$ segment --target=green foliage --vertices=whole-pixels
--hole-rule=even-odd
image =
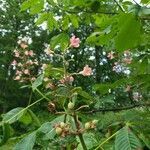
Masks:
[[[62,33],[58,35],[53,37],[51,40],[50,44],[52,49],[53,49],[57,46],[59,45],[62,50],[66,50],[64,49],[67,48],[69,43],[68,44],[69,38],[69,36],[67,34],[63,33]]]
[[[17,108],[16,108],[10,111],[5,114],[4,113],[3,120],[1,121],[5,122],[10,123],[10,124],[16,122],[18,120],[24,115],[25,111],[23,111],[24,109],[20,107],[19,107]]]
[[[30,9],[30,13],[32,14],[36,14],[40,12],[41,12],[42,8],[43,10],[44,4],[44,0],[28,0],[23,2],[21,7],[21,11],[23,11],[27,9]]]
[[[33,147],[36,139],[36,132],[33,132],[24,138],[18,143],[16,145],[14,148],[14,150],[21,150],[19,149],[26,150],[32,150]]]
[[[42,73],[33,83],[32,86],[33,91],[34,90],[39,86],[42,84],[44,76]]]
[[[124,50],[136,47],[138,45],[139,45],[141,33],[141,29],[140,20],[139,20],[132,14],[121,14],[119,17],[118,21],[118,25],[119,31],[115,39],[116,49],[119,51],[124,51]]]
[[[125,127],[121,129],[118,133],[116,137],[115,144],[115,150],[126,150],[124,149],[133,150],[140,149],[141,147],[141,145],[138,139],[133,133],[130,129],[131,128]]]
[[[149,21],[149,7],[145,5],[140,5],[129,2],[118,1],[82,0],[46,0],[27,0],[22,3],[21,12],[19,12],[20,2],[12,0],[12,3],[7,0],[5,8],[7,10],[2,10],[3,16],[2,21],[3,23],[2,27],[3,35],[1,44],[4,51],[9,55],[17,44],[11,44],[17,41],[19,36],[26,35],[30,36],[33,40],[33,44],[28,45],[29,50],[34,48],[37,52],[37,58],[39,64],[46,63],[47,67],[43,72],[32,84],[33,95],[29,95],[29,89],[24,88],[26,94],[22,94],[16,101],[16,108],[6,113],[7,109],[3,109],[4,115],[2,115],[2,119],[0,131],[2,135],[1,145],[9,145],[9,139],[11,142],[11,137],[22,139],[19,143],[14,142],[16,145],[14,149],[32,150],[33,149],[59,149],[63,148],[68,150],[73,149],[104,149],[127,150],[142,149],[144,146],[149,148],[149,119],[148,115],[149,111],[149,67]],[[3,56],[0,60],[0,65],[4,66],[0,72],[0,77],[2,85],[0,92],[2,99],[1,105],[6,101],[10,88],[17,96],[20,92],[13,91],[17,82],[11,82],[11,78],[15,70],[10,70],[10,64],[13,59],[10,55]],[[73,34],[81,40],[80,47],[70,47],[69,37]],[[84,71],[80,72],[87,63],[93,70],[93,77],[81,76]],[[114,71],[114,65],[118,63],[123,69],[130,71],[127,73]],[[44,45],[50,44],[51,53],[47,54],[43,53]],[[110,59],[108,56],[110,51],[114,51],[114,58]],[[69,131],[59,125],[65,123],[69,126]],[[124,58],[132,59],[131,63],[125,63]],[[130,111],[116,112],[122,109],[133,109]],[[92,124],[94,119],[99,120],[98,125]],[[45,32],[42,24],[46,22],[47,27]],[[123,51],[130,49],[130,56]],[[141,94],[136,100],[134,93]],[[148,4],[148,0],[142,0],[141,3]],[[8,100],[12,102],[12,96],[9,94]],[[48,118],[41,116],[45,111]],[[86,122],[89,126],[89,131],[85,127]],[[48,100],[48,105],[47,102],[40,103],[44,99]],[[70,110],[68,106],[69,103],[73,104]],[[35,21],[39,28],[35,27],[33,23]],[[130,90],[126,91],[126,86],[130,86]],[[56,128],[61,132],[56,135]],[[30,104],[23,108],[29,100]],[[40,66],[36,69],[42,72]],[[59,117],[55,114],[65,114]],[[25,95],[25,102],[21,101]],[[28,108],[34,106],[32,111]],[[47,123],[47,118],[51,120]],[[10,71],[10,77],[7,76]],[[19,82],[18,86],[23,84]],[[10,13],[7,8],[11,9]],[[143,106],[147,106],[146,110]],[[141,107],[135,109],[133,107]],[[41,119],[43,123],[41,126]]]

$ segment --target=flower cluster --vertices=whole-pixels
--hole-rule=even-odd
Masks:
[[[56,134],[62,137],[64,137],[70,134],[70,125],[66,123],[62,122],[59,123],[54,125],[55,130]]]
[[[36,77],[35,67],[39,64],[36,58],[35,57],[35,52],[34,54],[33,50],[29,50],[28,47],[27,43],[26,43],[23,41],[22,43],[21,41],[19,45],[21,49],[16,49],[13,51],[14,59],[11,64],[12,65],[14,70],[15,70],[15,73],[14,80],[17,80],[21,82],[32,81],[34,81]]]

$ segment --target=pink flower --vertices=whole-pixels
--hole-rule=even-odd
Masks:
[[[28,53],[30,52],[26,51],[23,53],[27,56],[30,54]]]
[[[22,75],[22,72],[18,70],[16,70],[16,75],[20,75],[18,76]]]
[[[17,61],[16,60],[12,60],[14,61],[11,63],[11,65],[16,66],[17,65]]]
[[[15,55],[15,57],[19,57],[20,55],[19,51],[15,50],[17,51],[14,51]]]
[[[19,75],[15,77],[14,80],[20,80],[21,79]]]
[[[55,85],[51,83],[48,83],[45,88],[48,89],[49,87],[52,91],[55,87]]]
[[[70,39],[70,45],[71,47],[75,47],[75,48],[79,47],[80,39],[75,37],[76,36],[72,36]]]
[[[33,77],[32,76],[31,81],[35,81],[36,79],[37,78]]]
[[[24,42],[21,42],[20,45],[21,48],[25,49],[29,46]]]
[[[82,69],[84,70],[78,73],[82,74],[84,76],[90,76],[92,73],[92,69],[87,65]]]
[[[71,76],[67,76],[60,80],[60,81],[62,84],[67,83],[72,83],[74,80],[75,79]]]
[[[61,78],[60,83],[64,84],[65,83],[65,79],[62,79]]]
[[[71,75],[69,78],[70,83],[71,82],[75,81],[74,80],[74,79]]]
[[[124,58],[123,61],[125,64],[131,64],[132,60],[131,58]]]
[[[24,74],[29,75],[30,73],[28,69],[26,69],[22,72],[24,72]]]
[[[34,56],[34,54],[32,50],[31,49],[28,53],[28,55],[32,56],[30,57]]]
[[[32,60],[28,60],[26,63],[26,64],[31,65],[33,64]]]
[[[112,51],[108,53],[107,57],[111,60],[111,59],[115,58],[114,55],[114,51],[113,53]]]

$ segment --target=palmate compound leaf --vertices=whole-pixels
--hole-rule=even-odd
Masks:
[[[43,137],[44,140],[51,139],[53,139],[56,133],[55,132],[53,126],[57,123],[59,123],[63,121],[64,119],[64,115],[63,115],[61,116],[60,116],[56,118],[50,122],[47,122],[41,125],[41,127],[35,131],[34,131],[26,136],[16,144],[13,150],[32,150],[36,140],[36,138],[38,135],[38,133],[43,133],[44,136]]]
[[[139,150],[137,149],[141,150],[142,147],[140,142],[136,136],[134,134],[129,127],[125,127],[121,129],[116,136],[115,143],[115,150]]]

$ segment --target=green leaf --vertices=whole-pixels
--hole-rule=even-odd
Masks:
[[[148,0],[141,0],[141,3],[146,4],[150,1]]]
[[[90,94],[89,94],[86,92],[82,90],[77,93],[88,100],[91,100],[92,102],[93,98]]]
[[[33,147],[36,139],[36,132],[33,132],[24,138],[18,143],[16,145],[13,150],[32,150]]]
[[[44,139],[53,139],[56,134],[53,126],[57,123],[63,122],[64,120],[64,115],[63,115],[61,116],[60,116],[56,118],[50,122],[47,122],[41,125],[41,126],[37,131],[39,134],[40,132],[44,133]]]
[[[150,142],[148,138],[146,137],[145,136],[145,135],[141,133],[139,136],[140,139],[144,142],[146,146],[150,149]]]
[[[67,47],[69,43],[69,36],[67,35],[68,34],[62,33],[58,35],[53,37],[51,40],[50,44],[52,49],[56,48],[55,47],[59,45],[63,51],[66,47],[67,49]]]
[[[21,6],[21,11],[23,11],[29,8],[30,8],[31,4],[29,0],[25,1],[24,1]]]
[[[98,143],[96,139],[94,134],[92,133],[84,133],[83,136],[86,146],[88,149],[91,149],[97,145]],[[79,140],[79,138],[76,139],[78,140],[80,144],[78,145],[77,150],[82,150],[83,149],[81,144]]]
[[[27,112],[18,120],[21,122],[25,124],[26,125],[30,124],[32,121],[32,119],[31,115]]]
[[[5,114],[4,113],[3,120],[1,121],[5,122],[10,123],[10,124],[16,122],[18,120],[24,115],[25,111],[22,110],[25,108],[19,107],[14,109],[13,109]]]
[[[28,112],[32,118],[32,119],[34,122],[36,126],[40,127],[41,124],[38,118],[32,111],[28,109]]]
[[[33,14],[31,15],[36,14],[40,12],[41,12],[41,11],[44,7],[44,2],[45,1],[41,0],[38,2],[30,8],[30,14]]]
[[[66,15],[63,19],[62,24],[62,28],[63,30],[67,30],[69,26],[70,21],[69,23],[69,17]]]
[[[70,16],[69,14],[70,21],[71,19],[72,25],[76,28],[80,27],[79,26],[78,19],[79,19],[75,14],[71,14]]]
[[[10,126],[8,123],[4,123],[2,127],[3,129],[3,136],[1,141],[0,142],[0,146],[4,144],[6,141],[7,143],[7,141],[11,135],[11,131]]]
[[[136,47],[139,43],[140,41],[140,37],[141,31],[140,33],[141,26],[140,22],[134,15],[130,14],[122,14],[122,16],[121,14],[119,18],[118,25],[119,31],[115,39],[115,45],[117,50],[120,51],[124,51],[124,50]]]
[[[41,85],[43,80],[44,76],[42,73],[34,82],[32,85],[33,90],[34,90],[39,86]]]
[[[47,26],[50,31],[53,31],[54,27],[56,30],[58,27],[57,21],[55,20],[54,15],[53,13],[49,13],[48,16],[47,22]]]
[[[45,12],[41,14],[35,23],[36,25],[40,25],[41,24],[45,21],[47,21],[48,15],[48,13],[45,13]]]
[[[123,128],[117,133],[115,141],[115,150],[134,150],[141,149],[142,146],[141,145],[140,141],[138,139],[131,130],[130,128],[126,127]]]
[[[109,84],[95,84],[93,87],[95,91],[99,91],[101,94],[105,94],[109,92],[109,89],[113,88],[112,87],[112,85],[108,83]]]
[[[150,9],[145,7],[146,8],[142,7],[144,8],[141,8],[138,15],[142,16],[143,15],[150,15]]]

